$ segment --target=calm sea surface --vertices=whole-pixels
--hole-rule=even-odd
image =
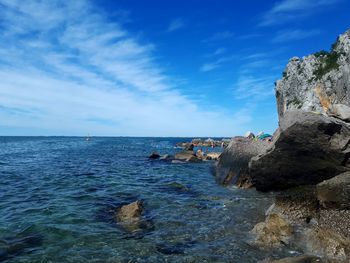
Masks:
[[[241,190],[233,187],[227,188],[217,185],[211,171],[212,163],[208,162],[196,164],[173,164],[165,162],[148,160],[147,157],[153,150],[161,153],[174,153],[181,150],[174,147],[176,143],[185,139],[165,138],[113,138],[93,137],[90,142],[78,137],[0,137],[0,262],[253,262],[268,257],[276,257],[289,254],[289,250],[266,251],[260,250],[251,244],[249,232],[256,223],[263,220],[264,211],[273,201],[271,195],[258,193],[254,190]],[[124,228],[114,221],[114,211],[118,206],[137,200],[144,200],[145,211],[139,228],[130,230]]]

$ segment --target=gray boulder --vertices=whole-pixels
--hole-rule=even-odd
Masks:
[[[317,197],[320,202],[324,207],[328,207],[343,208],[350,209],[350,172],[346,172],[327,180],[323,181],[316,186],[317,192]]]
[[[269,143],[264,141],[256,141],[248,138],[242,137],[234,137],[231,141],[220,156],[219,160],[217,164],[215,173],[217,181],[222,184],[226,185],[231,183],[240,184],[240,180],[244,179],[245,181],[249,181],[248,165],[250,160],[252,157],[262,153],[269,147]]]
[[[279,190],[301,185],[316,184],[348,170],[349,170],[350,146],[350,126],[344,122],[334,118],[309,112],[297,111],[288,111],[280,121],[280,127],[274,136],[274,140],[270,148],[264,153],[251,159],[249,165],[249,172],[254,184],[258,190],[266,191],[271,190]]]

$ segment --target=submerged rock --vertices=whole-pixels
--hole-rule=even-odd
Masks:
[[[142,201],[138,201],[140,200],[134,202],[123,206],[116,211],[116,215],[115,215],[118,222],[123,222],[136,221],[140,219],[141,214],[143,210],[143,205]]]
[[[161,157],[158,153],[154,152],[147,158],[152,159],[159,159]]]
[[[286,220],[280,216],[276,214],[271,214],[266,218],[265,222],[260,222],[253,228],[252,232],[256,237],[255,242],[259,245],[265,247],[277,247],[283,244],[283,245],[288,244],[291,237],[293,233],[293,226]]]
[[[317,197],[320,202],[324,207],[328,207],[345,208],[350,209],[350,172],[346,172],[327,180],[322,182],[317,185]]]
[[[185,160],[188,162],[192,162],[195,163],[202,162],[202,159],[194,155],[192,156],[191,156]]]
[[[274,140],[269,149],[264,154],[252,158],[249,165],[249,171],[257,190],[263,191],[284,189],[296,186],[310,184],[316,184],[343,172],[349,170],[348,165],[350,149],[350,126],[346,123],[333,118],[309,112],[295,111],[287,111],[281,121],[279,130],[275,133]]]

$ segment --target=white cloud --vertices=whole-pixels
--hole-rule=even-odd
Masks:
[[[296,29],[294,30],[285,30],[277,32],[276,36],[275,36],[271,41],[275,43],[288,42],[292,41],[305,39],[314,36],[318,35],[322,32],[319,30],[306,30]]]
[[[295,20],[311,15],[325,8],[334,5],[342,0],[282,0],[276,3],[275,3],[273,7],[263,15],[262,19],[259,26],[268,26],[276,24],[280,24],[284,23],[288,21]]]
[[[211,71],[222,66],[222,64],[233,60],[237,56],[226,56],[228,57],[223,57],[219,58],[212,62],[203,64],[200,68],[200,71],[205,72]]]
[[[175,31],[184,27],[186,24],[185,20],[182,18],[177,18],[170,22],[169,26],[167,30],[169,32]]]
[[[0,0],[0,21],[3,29],[0,39],[0,126],[9,130],[17,128],[28,132],[33,131],[42,135],[63,134],[78,134],[83,135],[89,132],[94,135],[182,136],[220,136],[236,134],[240,130],[239,125],[246,123],[248,119],[233,120],[233,113],[220,109],[202,109],[196,103],[185,96],[175,87],[176,83],[165,73],[155,59],[155,46],[149,43],[145,43],[134,37],[119,24],[111,22],[86,1],[82,0],[70,1],[28,1]]]

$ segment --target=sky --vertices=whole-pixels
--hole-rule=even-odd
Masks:
[[[15,0],[0,0],[0,135],[87,136],[132,136],[229,137],[243,134],[247,131],[272,133],[278,127],[278,121],[273,82],[280,78],[289,59],[294,56],[301,57],[323,49],[328,50],[338,35],[350,28],[350,2],[346,0],[254,0],[237,1],[225,0],[168,0],[101,0],[97,1],[81,0],[68,1],[46,0],[19,1]]]

